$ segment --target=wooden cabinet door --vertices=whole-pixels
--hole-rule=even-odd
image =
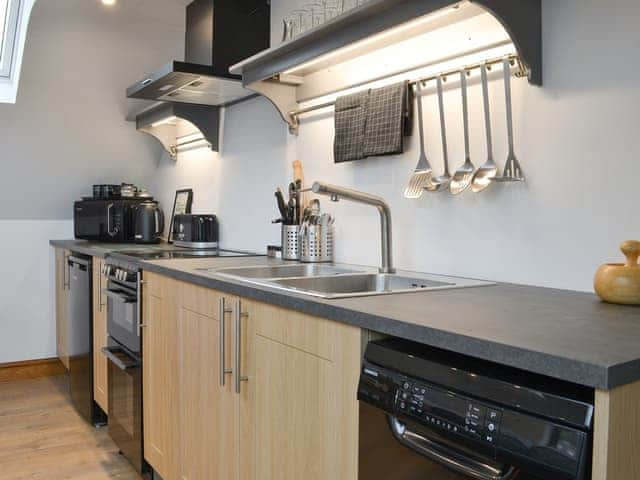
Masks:
[[[249,315],[244,318],[242,345],[243,372],[248,378],[241,386],[241,424],[240,455],[243,480],[335,480],[357,480],[358,408],[356,396],[359,371],[361,342],[359,329],[334,322],[255,302],[242,301],[242,310]]]
[[[94,256],[93,261],[93,363],[94,399],[104,412],[108,413],[108,361],[100,349],[107,346],[107,326],[106,297],[102,290],[106,288],[107,278],[102,272],[105,260]]]
[[[143,305],[143,322],[145,326],[142,333],[143,343],[143,410],[144,432],[144,455],[147,462],[166,480],[178,479],[180,469],[178,451],[178,414],[177,347],[176,297],[173,282],[165,277],[145,272],[142,289]]]
[[[67,369],[69,368],[69,359],[67,351],[68,327],[69,321],[68,298],[69,272],[67,264],[67,260],[70,253],[68,250],[57,248],[55,250],[55,281],[56,303],[56,333],[57,355],[60,360]]]
[[[230,373],[224,374],[225,386],[221,386],[221,348],[225,350],[224,367],[228,370],[231,365],[230,347],[231,343],[230,328],[221,329],[221,318],[225,323],[225,327],[229,326],[230,312],[221,313],[221,302],[224,298],[227,309],[231,302],[218,292],[182,282],[179,289],[180,295],[178,318],[178,370],[180,401],[179,409],[181,460],[181,480],[225,479],[230,480],[237,478],[238,453],[237,448],[238,431],[237,414],[238,399],[233,393]]]

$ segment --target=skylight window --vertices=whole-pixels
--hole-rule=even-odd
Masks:
[[[16,44],[18,28],[18,24],[20,8],[20,0],[0,0],[0,77],[11,77],[12,69],[14,62],[14,48]]]

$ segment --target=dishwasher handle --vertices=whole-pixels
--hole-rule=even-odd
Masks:
[[[463,454],[408,429],[405,424],[395,417],[388,416],[389,425],[394,436],[398,442],[419,454],[450,469],[475,480],[514,480],[520,471],[512,466],[500,469],[471,458]]]

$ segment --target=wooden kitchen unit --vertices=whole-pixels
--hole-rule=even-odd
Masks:
[[[143,339],[144,457],[164,480],[234,479],[239,480],[358,479],[358,403],[356,397],[362,350],[367,332],[353,326],[221,292],[154,273],[145,272],[143,288]],[[640,477],[640,381],[609,390],[595,389],[595,418],[592,480],[628,480]],[[107,285],[102,272],[103,258],[93,257],[94,396],[98,405],[108,412],[107,361],[99,351],[106,343],[106,303],[102,291]],[[68,250],[56,249],[56,315],[58,331],[58,354],[61,362],[69,362],[65,352],[67,280],[66,260],[70,254]]]
[[[301,478],[321,480],[357,478],[358,412],[356,390],[360,366],[361,332],[358,328],[225,294],[151,273],[144,273],[144,386],[145,458],[165,480],[216,478],[251,480],[296,480]]]

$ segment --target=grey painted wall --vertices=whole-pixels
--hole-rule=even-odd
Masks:
[[[134,126],[124,120],[128,111],[136,106],[123,96],[127,86],[173,58],[183,58],[184,26],[183,7],[175,0],[121,0],[115,8],[104,7],[99,1],[75,0],[38,0],[34,8],[29,29],[18,99],[16,105],[0,104],[0,156],[4,172],[0,179],[0,190],[5,200],[0,208],[0,219],[71,219],[71,201],[89,193],[92,183],[118,182],[125,180],[144,184],[155,168],[160,152],[158,143],[136,132]]]
[[[0,160],[2,167],[0,178],[0,339],[0,363],[55,356],[55,323],[53,295],[53,253],[48,244],[50,238],[70,238],[72,234],[72,201],[89,193],[93,183],[132,181],[146,183],[156,167],[162,150],[155,140],[135,131],[134,125],[124,121],[127,111],[141,106],[124,98],[125,88],[143,75],[165,63],[172,57],[182,58],[184,26],[183,7],[174,0],[119,0],[116,9],[104,8],[98,0],[38,0],[34,8],[28,36],[18,99],[16,105],[0,104]]]
[[[399,268],[590,291],[597,265],[621,258],[617,247],[622,240],[640,237],[640,222],[631,209],[637,202],[637,179],[640,174],[640,145],[637,141],[640,101],[639,66],[627,60],[636,56],[640,46],[636,19],[640,17],[640,4],[635,0],[543,0],[544,87],[531,87],[524,81],[513,81],[516,149],[529,181],[524,185],[497,186],[477,196],[468,192],[456,199],[446,195],[426,195],[418,201],[405,200],[401,194],[418,157],[416,135],[410,140],[406,154],[335,166],[332,159],[333,115],[327,112],[308,116],[303,120],[299,137],[290,137],[274,109],[264,98],[233,107],[226,112],[223,151],[207,178],[209,189],[199,188],[195,196],[206,197],[221,219],[222,242],[226,246],[264,251],[266,243],[279,242],[278,228],[268,221],[277,215],[272,189],[289,181],[291,160],[298,158],[304,162],[307,180],[321,179],[382,195],[389,200],[393,211],[396,260]],[[336,214],[337,259],[374,266],[379,260],[378,217],[373,209],[344,202],[330,204],[324,199],[323,204]],[[459,165],[463,157],[459,90],[445,94],[451,162]],[[491,82],[495,155],[501,166],[506,158],[504,99],[501,81]],[[479,163],[486,159],[480,90],[476,84],[470,90],[473,160]],[[432,94],[424,100],[428,130],[427,153],[437,168],[442,169],[436,101]],[[282,15],[306,2],[302,0],[273,0],[272,40],[279,40]],[[156,177],[158,188],[173,188],[177,177],[165,169]],[[171,170],[181,171],[179,184],[186,186],[192,176],[180,161]]]

